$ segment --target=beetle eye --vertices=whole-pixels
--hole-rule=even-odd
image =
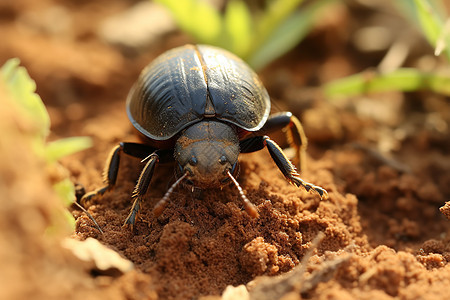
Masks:
[[[225,155],[222,155],[219,159],[219,163],[221,164],[225,164],[227,161],[227,157],[226,159]]]
[[[189,161],[189,163],[193,166],[197,165],[198,161],[196,157],[194,156],[193,155]]]

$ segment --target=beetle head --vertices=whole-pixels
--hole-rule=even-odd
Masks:
[[[237,175],[238,169],[239,140],[235,130],[232,126],[221,122],[213,121],[202,121],[192,125],[183,131],[177,141],[175,147],[175,158],[180,166],[177,169],[178,176],[187,173],[186,180],[195,187],[202,188],[206,188],[219,187],[229,182],[228,170],[232,175]]]

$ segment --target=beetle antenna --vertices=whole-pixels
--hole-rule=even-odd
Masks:
[[[243,189],[241,187],[237,181],[230,172],[231,171],[227,171],[228,176],[229,176],[234,184],[237,188],[239,192],[240,196],[244,203],[244,207],[246,211],[251,217],[255,218],[259,217],[259,214],[257,209],[255,205],[249,201],[249,200],[244,193]]]
[[[177,179],[167,191],[161,200],[158,201],[155,206],[153,210],[155,216],[157,217],[161,215],[166,205],[169,200],[170,195],[172,194],[174,190],[188,174],[188,172],[187,172],[181,176],[181,177]]]

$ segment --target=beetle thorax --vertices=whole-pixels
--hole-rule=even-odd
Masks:
[[[209,120],[204,120],[190,126],[182,132],[175,145],[175,158],[179,164],[178,173],[180,174],[188,173],[187,178],[195,187],[202,188],[206,188],[219,187],[229,180],[227,172],[236,173],[238,168],[237,164],[239,152],[239,140],[236,132],[234,128],[228,124],[221,122]]]

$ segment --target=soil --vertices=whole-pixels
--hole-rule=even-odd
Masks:
[[[27,120],[18,116],[14,108],[3,105],[0,116],[0,190],[2,199],[0,213],[0,299],[220,299],[329,299],[448,299],[450,295],[450,201],[450,115],[449,99],[429,92],[403,93],[392,92],[337,101],[328,99],[315,88],[328,81],[376,66],[384,54],[383,50],[362,51],[351,38],[355,32],[383,14],[356,3],[350,6],[338,5],[302,44],[260,72],[273,101],[273,112],[290,110],[301,119],[309,140],[307,166],[301,173],[303,179],[328,190],[329,198],[321,201],[318,196],[292,186],[284,179],[266,150],[240,156],[241,171],[238,180],[249,200],[257,206],[260,218],[252,218],[245,212],[237,189],[232,186],[204,191],[201,196],[181,187],[176,189],[161,216],[154,218],[152,209],[174,181],[174,165],[159,165],[141,208],[140,218],[133,230],[122,225],[131,207],[131,194],[143,165],[139,160],[123,155],[116,187],[90,202],[87,208],[104,233],[100,233],[88,215],[74,206],[69,209],[76,220],[75,231],[44,234],[50,226],[65,227],[52,217],[61,205],[53,192],[51,175],[29,150]],[[61,163],[69,172],[72,180],[81,189],[91,191],[102,186],[102,171],[110,150],[121,141],[139,141],[125,113],[124,104],[128,91],[144,66],[165,50],[190,42],[189,38],[176,31],[166,32],[149,45],[132,50],[105,42],[97,30],[103,21],[128,9],[137,1],[18,0],[0,3],[0,62],[18,56],[37,84],[37,90],[47,106],[52,122],[51,140],[73,136],[91,136],[94,147],[63,159]],[[134,264],[132,271],[108,273],[80,260],[60,242],[68,235],[75,240],[96,239]],[[431,66],[438,66],[424,40],[415,32],[418,46],[408,57],[406,66],[418,66],[426,62]],[[284,136],[280,134],[272,137],[285,147]],[[393,29],[394,35],[400,35],[406,24]]]

